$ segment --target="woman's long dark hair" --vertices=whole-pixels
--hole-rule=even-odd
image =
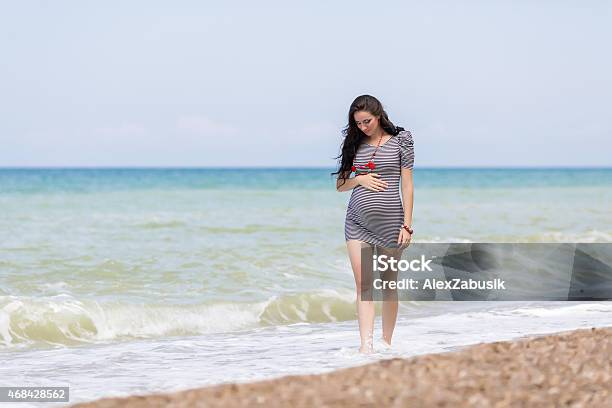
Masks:
[[[337,178],[342,178],[344,184],[351,173],[351,169],[357,150],[359,146],[367,136],[358,128],[354,118],[354,114],[359,111],[366,111],[370,113],[374,116],[380,117],[380,126],[389,134],[394,136],[404,129],[401,127],[397,127],[389,120],[388,116],[379,100],[373,96],[369,95],[360,95],[351,104],[348,115],[348,124],[342,131],[344,138],[341,148],[341,154],[334,159],[338,159],[339,165],[338,170],[330,175],[341,175]]]

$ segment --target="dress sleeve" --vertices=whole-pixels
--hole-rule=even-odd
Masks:
[[[412,169],[414,164],[414,144],[412,134],[408,131],[404,131],[399,134],[400,158],[401,167],[404,168]]]

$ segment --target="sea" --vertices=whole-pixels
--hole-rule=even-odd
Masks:
[[[245,382],[296,374],[320,373],[388,358],[454,351],[469,345],[577,329],[612,325],[612,301],[489,302],[451,301],[402,301],[391,350],[381,346],[380,303],[375,328],[375,354],[360,355],[355,303],[355,284],[344,240],[344,219],[350,192],[336,192],[332,168],[4,168],[0,170],[0,386],[69,386],[70,404],[104,397],[167,392],[230,382]],[[612,242],[612,168],[415,168],[414,177],[413,242],[575,242],[593,243]],[[19,407],[49,405],[44,403],[18,403]]]

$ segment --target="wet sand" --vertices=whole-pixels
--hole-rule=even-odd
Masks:
[[[528,338],[469,346],[456,351],[418,356],[407,359],[396,358],[315,375],[295,375],[249,383],[219,385],[178,392],[121,398],[106,398],[91,402],[73,405],[73,407],[242,407],[260,406],[265,407],[379,407],[383,406],[408,407],[453,407],[462,406],[485,407],[612,407],[612,327],[586,329]]]

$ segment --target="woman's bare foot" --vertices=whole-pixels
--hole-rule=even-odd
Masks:
[[[382,342],[384,348],[389,349],[391,348],[391,344],[387,342],[384,338],[381,338],[381,342]]]
[[[365,354],[369,354],[373,353],[373,343],[371,335],[366,342],[362,344],[359,350],[360,353]]]
[[[373,353],[373,349],[372,347],[362,346],[361,348],[360,346],[359,352],[363,354],[371,354]]]

